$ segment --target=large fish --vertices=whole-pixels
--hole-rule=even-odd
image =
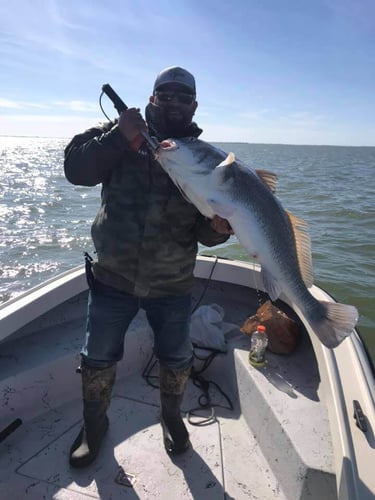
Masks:
[[[273,193],[276,185],[276,175],[266,171],[255,171],[234,157],[233,153],[228,154],[199,139],[190,137],[176,140],[169,139],[162,142],[156,153],[157,160],[185,196],[204,215],[211,218],[216,214],[228,220],[242,246],[261,263],[262,275],[265,289],[273,302],[283,292],[305,317],[320,340],[326,347],[333,348],[340,344],[344,338],[351,334],[358,319],[358,312],[355,306],[319,301],[307,290],[313,283],[310,241],[306,223],[285,210]]]

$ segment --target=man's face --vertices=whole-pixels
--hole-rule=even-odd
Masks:
[[[189,126],[198,104],[195,99],[195,95],[190,92],[187,88],[179,84],[173,83],[161,86],[149,100],[159,107],[161,111],[166,130],[171,133],[182,132]]]

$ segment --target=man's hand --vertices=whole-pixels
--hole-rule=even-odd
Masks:
[[[222,218],[218,215],[214,215],[213,219],[211,221],[211,227],[217,232],[221,234],[225,234],[234,235],[234,232],[229,223],[227,219]]]
[[[144,141],[144,136],[140,133],[147,130],[147,126],[141,114],[139,108],[129,108],[120,114],[118,125],[120,130],[122,134],[128,142],[131,149],[137,151],[141,145]]]

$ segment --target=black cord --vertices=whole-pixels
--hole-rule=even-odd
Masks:
[[[198,361],[203,361],[203,365],[201,369],[198,371],[194,369],[196,375],[199,375],[205,371],[209,366],[217,354],[225,354],[223,353],[225,352],[214,349],[205,347],[202,347],[194,343],[193,342],[193,346],[195,350],[196,349],[208,351],[210,353],[208,356],[204,357],[200,357],[194,349],[194,354],[195,359],[200,360]]]
[[[142,376],[146,381],[149,385],[155,388],[159,388],[160,387],[152,383],[151,384],[151,379],[158,379],[158,376],[151,375],[151,372],[158,360],[154,359],[154,354],[152,353],[143,371]],[[191,313],[192,315],[200,304],[203,298],[206,293],[212,277],[215,268],[218,261],[218,257],[214,255],[215,259],[212,267],[204,289],[199,299],[193,308]],[[193,347],[203,349],[210,350],[212,354],[207,358],[199,358],[199,357],[194,350],[194,355],[197,359],[201,361],[205,361],[204,367],[198,372],[201,373],[207,368],[212,361],[215,354],[213,354],[214,350],[212,349],[201,348],[195,344],[193,344]],[[101,93],[100,100],[101,98],[104,92]],[[216,351],[217,354],[221,351]],[[211,355],[212,359],[209,359]]]
[[[151,373],[158,361],[156,357],[155,358],[154,353],[152,353],[147,363],[145,368],[142,373],[142,376],[150,386],[157,389],[161,386],[155,384],[150,380],[155,379],[159,379],[159,375],[151,375]]]
[[[203,426],[208,425],[217,421],[215,410],[215,408],[221,408],[233,411],[234,407],[232,402],[229,397],[215,381],[207,380],[200,374],[210,365],[217,354],[219,354],[219,351],[214,351],[205,359],[203,368],[197,370],[193,367],[190,377],[195,387],[199,388],[202,392],[198,399],[198,407],[190,409],[187,413],[188,422],[192,425],[197,426]],[[209,392],[210,386],[214,386],[227,402],[227,406],[213,403]],[[203,410],[209,410],[210,412],[209,417],[203,417],[196,412],[200,412]],[[199,420],[193,420],[193,418],[199,418]]]
[[[193,314],[200,304],[207,291],[209,285],[211,281],[212,276],[215,268],[218,261],[218,256],[215,255],[215,260],[211,269],[210,274],[206,281],[206,284],[201,295],[199,299],[196,303],[191,313]]]
[[[217,421],[215,410],[215,408],[221,408],[233,411],[234,409],[233,405],[230,399],[216,382],[206,380],[202,377],[198,376],[192,378],[193,384],[197,387],[202,390],[203,394],[198,399],[199,406],[191,409],[187,412],[187,419],[190,424],[196,426],[202,426],[209,425]],[[209,392],[210,385],[213,385],[227,401],[228,406],[217,404],[213,404],[210,397]],[[210,413],[208,417],[203,417],[196,412],[202,412],[202,410],[209,410]],[[193,418],[199,418],[199,420],[193,420]]]
[[[202,394],[198,398],[198,406],[189,410],[187,416],[188,421],[191,425],[198,426],[208,425],[217,421],[215,412],[215,408],[221,408],[233,411],[234,407],[229,397],[216,382],[204,378],[202,374],[210,365],[216,356],[223,353],[217,350],[213,350],[208,348],[201,348],[195,345],[195,348],[207,350],[211,353],[205,358],[199,357],[194,349],[194,358],[203,361],[203,366],[198,370],[192,367],[190,377],[194,386],[201,390]],[[150,386],[157,389],[160,387],[154,380],[159,380],[159,376],[150,374],[158,362],[157,358],[152,353],[143,371],[142,376]],[[214,386],[227,402],[227,406],[213,403],[209,392],[211,386]],[[209,409],[210,413],[209,417],[203,417],[196,412]],[[193,420],[193,418],[198,419],[200,420]]]
[[[102,91],[99,98],[99,103],[101,110],[105,116],[109,121],[112,121],[105,112],[102,105],[102,97],[104,93],[103,91]]]
[[[191,425],[198,426],[208,425],[217,421],[214,407],[215,408],[219,407],[233,411],[234,407],[230,399],[216,382],[206,380],[202,377],[202,373],[207,369],[218,354],[223,354],[223,352],[215,349],[205,348],[193,343],[194,350],[193,354],[195,359],[204,363],[198,371],[192,366],[190,377],[194,385],[203,392],[198,399],[199,406],[188,411],[187,414],[188,421]],[[153,352],[143,371],[142,376],[151,387],[156,388],[160,387],[151,381],[160,379],[158,375],[150,375],[158,361]],[[211,398],[209,392],[210,385],[213,385],[227,401],[228,406],[216,404],[212,404]],[[191,312],[192,315],[200,304],[207,291],[209,285],[219,257],[215,256],[215,260],[212,267],[204,289]],[[196,411],[210,410],[210,415],[207,417],[202,417],[196,414]],[[208,357],[201,357],[197,354],[196,349],[209,351]],[[199,421],[193,421],[192,418],[199,418]]]

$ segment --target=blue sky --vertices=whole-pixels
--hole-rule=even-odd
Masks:
[[[0,135],[17,135],[69,137],[104,119],[98,104],[102,83],[110,83],[129,106],[144,107],[148,101],[156,74],[166,66],[181,65],[196,75],[199,105],[195,119],[204,130],[203,138],[209,141],[236,141],[258,143],[359,145],[375,146],[375,0],[250,0],[223,2],[204,0],[105,0],[0,0]],[[105,109],[111,118],[117,115],[110,102],[103,100]]]

